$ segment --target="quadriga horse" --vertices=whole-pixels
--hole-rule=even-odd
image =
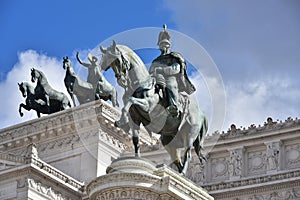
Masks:
[[[63,67],[66,71],[66,74],[64,80],[65,86],[68,92],[72,99],[74,105],[76,105],[75,102],[74,95],[76,96],[80,104],[82,104],[91,101],[95,99],[95,96],[92,84],[83,81],[76,75],[71,62],[69,58],[67,56],[63,58]]]
[[[19,113],[21,117],[23,117],[22,108],[27,109],[25,110],[29,111],[32,109],[36,111],[38,117],[40,118],[40,113],[47,114],[49,114],[60,111],[59,106],[54,106],[50,107],[46,105],[45,101],[41,100],[42,99],[36,100],[35,98],[34,87],[32,86],[27,82],[20,82],[22,83],[18,83],[19,89],[21,92],[23,97],[26,98],[25,102],[26,104],[21,103],[19,106]],[[60,103],[54,100],[49,100],[53,102],[49,103],[52,105],[58,104],[57,105]]]
[[[44,73],[32,67],[31,72],[31,81],[33,82],[37,82],[37,84],[34,90],[36,100],[40,100],[44,101],[49,108],[49,110],[53,109],[64,110],[71,106],[70,102],[67,96],[63,93],[55,90],[50,86]],[[58,101],[59,102],[58,106],[50,103],[54,101]],[[57,107],[58,108],[53,108],[53,107]]]
[[[112,45],[106,49],[100,47],[102,54],[101,68],[106,70],[110,67],[113,69],[119,85],[125,89],[125,93],[123,98],[124,104],[122,111],[122,115],[119,123],[121,124],[128,121],[133,134],[133,141],[136,156],[139,156],[139,141],[138,134],[141,123],[150,134],[152,132],[160,134],[162,143],[167,151],[170,155],[173,162],[177,167],[180,173],[185,174],[192,156],[191,152],[193,145],[202,165],[205,160],[202,151],[203,141],[207,131],[207,122],[204,113],[198,107],[195,101],[181,94],[180,97],[182,103],[183,111],[179,117],[174,117],[165,110],[166,101],[165,97],[161,98],[155,89],[155,82],[151,77],[145,65],[136,53],[126,46],[122,45],[117,45],[114,41]],[[181,156],[178,149],[185,148],[184,159],[182,164]],[[129,112],[130,117],[127,116]]]
[[[109,100],[111,101],[114,107],[119,105],[117,101],[117,94],[115,89],[105,78],[101,73],[101,79],[98,81],[96,89],[92,87],[94,86],[90,83],[83,81],[76,75],[71,62],[69,58],[67,56],[63,58],[63,67],[66,71],[65,79],[64,80],[65,86],[73,101],[73,102],[75,106],[74,94],[77,98],[80,104],[95,100],[102,99],[106,101]]]

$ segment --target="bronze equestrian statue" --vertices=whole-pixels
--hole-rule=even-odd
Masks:
[[[170,106],[168,97],[165,95],[160,95],[156,80],[148,71],[145,65],[136,53],[126,46],[122,45],[117,45],[114,41],[111,46],[105,49],[101,46],[102,56],[101,69],[106,70],[112,68],[118,83],[125,91],[123,98],[124,104],[122,111],[121,119],[116,124],[128,131],[128,127],[124,126],[127,124],[131,130],[133,135],[132,138],[135,149],[135,155],[140,157],[139,148],[139,131],[141,123],[150,134],[153,132],[161,135],[161,140],[163,145],[171,157],[172,161],[177,167],[180,173],[185,174],[192,156],[192,147],[193,147],[201,163],[205,163],[205,158],[202,151],[203,143],[208,127],[206,118],[204,114],[200,109],[194,99],[182,93],[178,93],[178,104],[182,109],[176,115],[167,108]],[[185,148],[183,161],[178,149]]]

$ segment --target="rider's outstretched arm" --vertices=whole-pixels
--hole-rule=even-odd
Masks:
[[[92,65],[91,64],[82,62],[79,57],[79,52],[77,52],[76,55],[76,57],[79,63],[84,66],[88,68]]]

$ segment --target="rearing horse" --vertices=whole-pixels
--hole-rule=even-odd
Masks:
[[[40,100],[38,99],[45,101],[46,105],[50,108],[51,106],[55,106],[56,105],[51,105],[51,100],[54,100],[60,102],[57,109],[60,110],[64,110],[71,106],[70,102],[68,98],[64,93],[54,90],[49,84],[46,77],[43,72],[38,70],[34,68],[32,68],[31,71],[31,81],[34,82],[35,82],[36,80],[37,84],[34,90],[36,100]]]
[[[203,141],[207,131],[207,123],[205,115],[198,107],[195,101],[180,93],[180,100],[183,106],[183,112],[177,117],[172,116],[165,108],[166,104],[166,98],[160,96],[155,88],[155,81],[150,75],[145,65],[136,53],[126,46],[122,45],[117,45],[114,41],[112,45],[106,49],[100,47],[102,52],[101,67],[104,71],[110,67],[113,69],[119,85],[125,89],[125,93],[123,97],[124,105],[122,112],[121,120],[128,122],[133,134],[133,141],[136,156],[139,156],[139,140],[138,136],[140,125],[142,123],[149,133],[153,132],[161,135],[161,140],[163,145],[171,157],[172,161],[177,167],[180,173],[185,175],[192,155],[191,151],[193,146],[196,153],[201,163],[205,161],[202,151]],[[178,149],[185,148],[183,164]],[[129,113],[130,117],[126,117]]]
[[[37,100],[35,96],[34,89],[33,85],[32,87],[28,82],[20,82],[22,83],[18,83],[19,89],[22,94],[22,95],[25,99],[26,97],[25,104],[21,103],[19,106],[19,113],[21,117],[23,117],[22,108],[27,109],[25,110],[29,111],[32,109],[36,111],[38,118],[42,117],[41,116],[40,113],[47,114],[51,114],[60,111],[60,107],[58,105],[61,103],[53,99],[52,101],[50,98],[51,103],[49,103],[53,106],[47,106],[45,102],[43,100],[39,99]]]

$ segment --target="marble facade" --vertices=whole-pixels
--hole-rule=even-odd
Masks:
[[[116,158],[132,155],[132,150],[131,136],[113,125],[120,113],[103,101],[95,101],[56,113],[0,130],[0,199],[88,199],[87,186],[99,177],[105,175],[107,168]],[[238,200],[249,199],[300,199],[300,120],[288,118],[284,121],[274,121],[269,117],[263,125],[252,125],[247,128],[238,128],[233,124],[227,132],[220,133],[216,132],[210,135],[205,142],[205,147],[208,159],[205,166],[200,166],[195,154],[188,171],[187,178],[206,191],[216,199],[233,199]],[[158,166],[164,163],[171,163],[167,153],[157,139],[152,139],[143,131],[141,137],[142,157],[149,160]],[[145,194],[147,190],[140,188],[140,192]],[[165,170],[173,171],[167,167]]]

